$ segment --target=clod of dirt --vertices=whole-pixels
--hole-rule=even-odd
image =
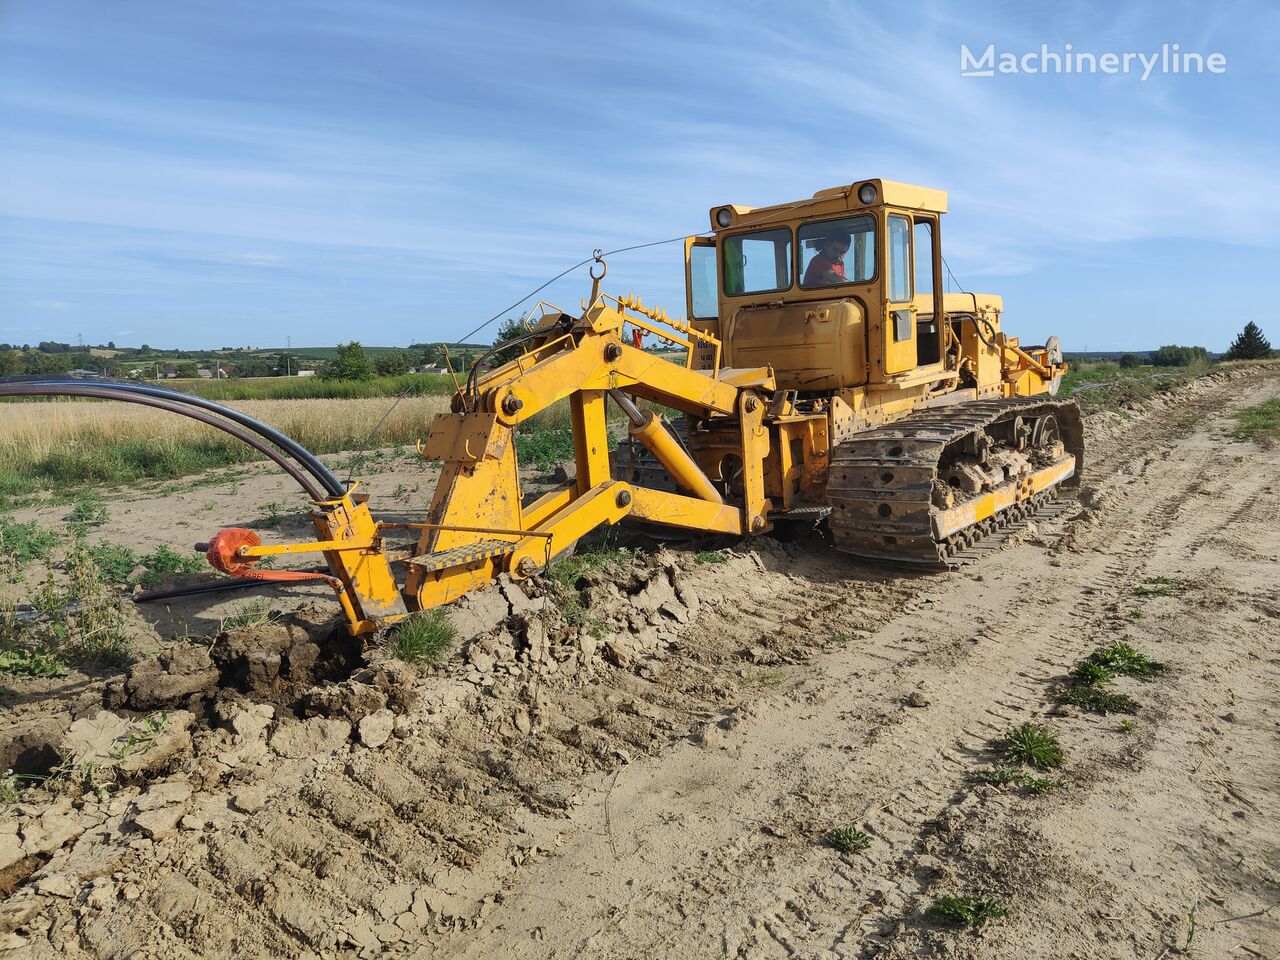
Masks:
[[[201,694],[218,680],[219,672],[206,650],[192,646],[179,646],[163,652],[153,660],[139,662],[131,671],[124,685],[130,705],[135,709],[144,710],[178,703],[196,694]]]
[[[351,734],[351,724],[344,720],[318,716],[299,721],[290,718],[281,721],[270,736],[269,745],[276,754],[287,759],[303,759],[308,757],[332,755],[345,746]]]
[[[329,717],[342,719],[353,725],[371,714],[389,708],[396,712],[403,712],[411,706],[415,697],[414,688],[416,674],[412,667],[397,660],[384,660],[357,671],[342,682],[313,687],[302,695],[298,703],[298,712],[305,717]]]

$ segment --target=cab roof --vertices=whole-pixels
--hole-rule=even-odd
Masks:
[[[815,216],[848,211],[876,208],[882,206],[911,209],[941,214],[947,212],[947,195],[945,191],[883,179],[869,179],[818,191],[809,199],[763,207],[754,207],[735,205],[720,205],[710,210],[711,229],[716,232],[749,225],[808,219]],[[859,193],[869,186],[875,188],[875,199],[867,204],[859,198]],[[731,211],[731,222],[727,225],[720,224],[716,219],[721,210]]]

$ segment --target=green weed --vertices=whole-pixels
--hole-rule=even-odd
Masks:
[[[1166,664],[1149,658],[1124,641],[1117,641],[1107,646],[1096,649],[1085,661],[1102,667],[1112,673],[1121,673],[1145,680],[1149,680],[1167,671]]]
[[[1111,682],[1114,676],[1112,672],[1106,667],[1090,660],[1083,660],[1072,669],[1070,675],[1077,683],[1087,686],[1092,686]]]
[[[824,839],[829,846],[843,854],[851,854],[863,852],[870,846],[871,840],[870,836],[852,826],[846,825],[831,829],[825,835]]]
[[[1143,597],[1168,597],[1180,595],[1183,591],[1183,584],[1178,580],[1162,576],[1158,576],[1144,579],[1142,583],[1135,587],[1132,592],[1134,596]]]
[[[414,663],[422,661],[438,665],[445,660],[455,641],[455,630],[442,609],[435,609],[428,612],[413,615],[398,624],[388,651],[390,655],[409,663]]]
[[[1128,719],[1120,721],[1119,728],[1122,732],[1129,733],[1135,731],[1139,725],[1135,721]]]
[[[135,754],[145,752],[156,738],[163,730],[167,722],[167,714],[149,715],[143,719],[140,727],[117,739],[109,751],[109,756],[119,762]]]
[[[92,527],[100,526],[108,521],[109,517],[108,511],[102,503],[94,499],[86,498],[77,503],[66,517],[66,522],[75,536],[83,536]]]
[[[522,464],[540,469],[549,469],[557,463],[574,459],[575,455],[573,434],[570,428],[531,429],[516,434],[515,442],[518,461]]]
[[[273,607],[272,603],[263,597],[243,604],[231,615],[221,619],[219,632],[223,633],[238,629],[250,628],[276,622],[280,615]]]
[[[731,558],[730,554],[724,551],[700,551],[695,554],[695,562],[699,564],[723,564],[728,563]]]
[[[32,561],[47,560],[59,539],[56,533],[43,529],[36,522],[21,523],[6,517],[0,517],[0,556],[12,564],[11,577],[15,579],[20,573],[23,566]]]
[[[960,897],[945,895],[936,900],[929,908],[928,913],[950,923],[978,927],[991,920],[1006,916],[1008,911],[994,899],[986,896],[972,896]]]
[[[1029,794],[1034,795],[1053,789],[1061,788],[1066,785],[1060,780],[1052,780],[1035,777],[1025,773],[1013,766],[1002,765],[977,773],[977,779],[981,782],[996,786],[1013,785],[1023,787]]]
[[[1280,441],[1280,398],[1266,401],[1260,404],[1245,408],[1232,415],[1237,423],[1231,434],[1234,438],[1241,440],[1252,440],[1267,449]]]
[[[1004,737],[1004,753],[1007,761],[1012,764],[1024,764],[1039,769],[1049,769],[1059,767],[1064,759],[1064,753],[1059,743],[1057,733],[1049,728],[1029,722],[1009,730]]]
[[[68,665],[55,654],[42,650],[29,650],[16,648],[0,650],[0,671],[17,676],[40,678],[54,678],[64,676],[68,671]]]
[[[1136,713],[1139,705],[1134,699],[1124,694],[1111,691],[1101,690],[1091,686],[1076,686],[1063,691],[1060,696],[1062,702],[1103,715],[1120,713],[1129,714]]]

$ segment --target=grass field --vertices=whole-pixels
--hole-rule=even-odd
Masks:
[[[447,374],[407,374],[399,376],[381,377],[367,381],[324,380],[318,377],[275,377],[219,380],[191,379],[162,381],[159,385],[219,402],[282,399],[362,399],[398,396],[403,393],[413,396],[449,396],[454,390],[452,379]]]
[[[228,435],[189,419],[128,403],[65,401],[6,404],[0,434],[0,498],[18,498],[44,489],[61,492],[76,485],[130,482],[147,478],[171,478],[257,458],[253,451]],[[315,453],[328,453],[357,449],[365,443],[371,429],[387,411],[391,402],[386,398],[363,399],[258,400],[237,402],[233,406],[279,429]],[[404,398],[369,441],[370,447],[411,444],[427,434],[432,416],[447,409],[448,398],[433,396]]]

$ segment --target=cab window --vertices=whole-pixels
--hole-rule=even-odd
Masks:
[[[791,232],[787,227],[726,237],[723,243],[723,281],[725,294],[729,296],[786,290],[791,287]]]
[[[712,319],[718,316],[718,302],[715,275],[715,261],[716,249],[713,245],[694,244],[689,250],[690,309],[692,319]]]
[[[903,303],[913,298],[910,247],[910,222],[906,217],[891,215],[888,219],[889,270],[888,298],[891,303]]]
[[[800,267],[801,287],[807,289],[849,283],[865,282],[873,278],[875,271],[875,221],[872,216],[861,216],[806,224],[800,227],[798,237],[801,260]]]

